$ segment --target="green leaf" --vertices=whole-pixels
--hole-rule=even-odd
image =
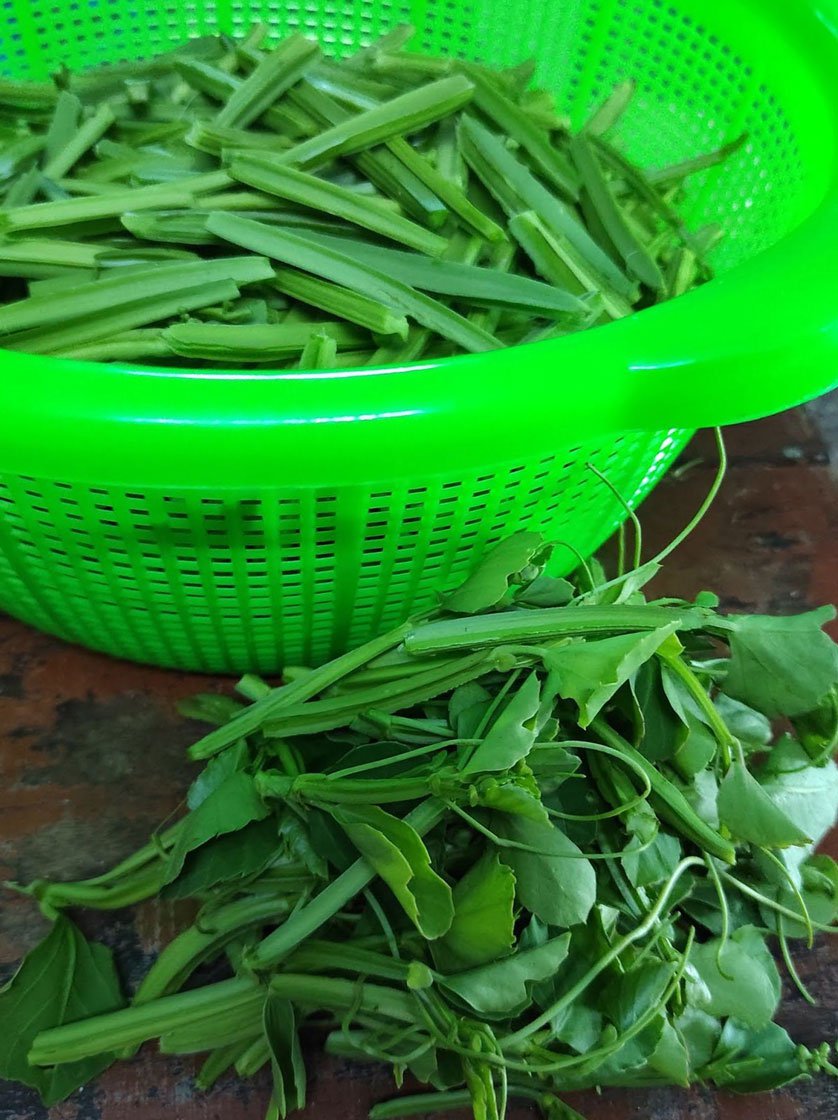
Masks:
[[[689,1063],[693,1076],[708,1063],[716,1047],[721,1031],[721,1026],[718,1019],[701,1010],[688,1004],[678,1018],[674,1020],[674,1025],[688,1053]]]
[[[33,1039],[43,1030],[120,1008],[124,1005],[110,950],[100,944],[88,942],[68,918],[60,914],[49,933],[24,959],[16,973],[0,993],[0,1021],[3,1025],[0,1047],[0,1076],[36,1088],[47,1107],[64,1099],[80,1086],[93,1079],[115,1059],[115,1054],[107,1054],[54,1067],[32,1067],[27,1058]]]
[[[580,712],[579,725],[586,728],[622,685],[626,683],[678,628],[677,621],[647,633],[621,635],[592,641],[574,641],[551,651],[544,656],[544,664],[550,672],[550,685],[560,697],[576,701]]]
[[[824,925],[833,925],[838,919],[838,866],[832,858],[824,854],[811,856],[799,869],[799,881],[797,885],[811,920]],[[764,906],[759,909],[766,927],[778,933],[781,925],[783,934],[790,938],[809,938],[809,928],[801,921],[796,921],[779,915],[771,908]],[[763,892],[771,896],[784,907],[796,912],[800,911],[800,901],[786,879],[778,883],[772,882],[761,888]]]
[[[718,1042],[707,1068],[701,1071],[701,1076],[722,1087],[740,1092],[767,1092],[795,1081],[807,1072],[798,1055],[798,1048],[785,1030],[774,1022],[754,1029],[740,1018],[730,1017],[725,1024]]]
[[[781,991],[779,972],[762,934],[754,926],[745,926],[735,931],[723,946],[718,938],[693,946],[690,956],[690,963],[701,983],[687,982],[693,1005],[717,1017],[736,1016],[750,1027],[761,1028],[771,1022],[778,1008]]]
[[[245,768],[248,756],[248,749],[245,740],[240,740],[209,761],[193,781],[187,791],[186,800],[189,810],[195,810],[212,793],[216,791],[223,782],[233,774]]]
[[[548,941],[543,945],[518,951],[511,957],[454,975],[438,978],[439,985],[452,991],[479,1013],[487,1015],[514,1014],[529,1003],[528,984],[553,976],[567,957],[571,935],[566,933]]]
[[[306,1075],[296,1027],[294,1008],[290,1001],[269,990],[263,1008],[263,1030],[270,1050],[274,1100],[281,1116],[285,1117],[287,1113],[305,1107],[306,1093]]]
[[[600,1008],[605,1016],[614,1024],[621,1033],[627,1030],[642,1016],[659,1003],[675,972],[674,963],[654,961],[637,965],[628,972],[616,977],[602,988],[599,999]]]
[[[654,886],[667,880],[674,870],[681,858],[682,852],[681,844],[677,837],[665,832],[658,831],[649,845],[639,852],[624,851],[622,858],[623,866],[630,881],[636,887]]]
[[[450,725],[456,737],[466,739],[475,737],[476,732],[489,708],[491,701],[491,694],[476,681],[471,681],[456,688],[450,697],[448,715]]]
[[[180,874],[188,853],[220,835],[235,832],[252,822],[265,818],[271,812],[259,795],[254,779],[250,775],[236,770],[227,777],[184,819],[178,832],[176,841],[167,858],[165,883],[172,882]]]
[[[498,605],[505,598],[511,583],[520,582],[521,573],[544,551],[544,541],[540,534],[528,531],[520,531],[506,538],[487,552],[476,568],[461,586],[445,595],[441,604],[444,609],[453,613],[472,614],[488,610]]]
[[[582,1001],[583,997],[569,1004],[551,1020],[550,1029],[556,1039],[580,1054],[584,1054],[596,1048],[601,1036],[603,1024],[602,1012]],[[555,998],[555,993],[551,992],[551,1000]]]
[[[824,608],[791,617],[741,616],[731,620],[735,625],[729,636],[731,654],[730,667],[724,689],[728,695],[771,717],[800,715],[815,709],[838,680],[838,648],[821,627],[836,616],[833,608]]]
[[[454,915],[451,926],[447,933],[433,948],[438,966],[448,971],[471,968],[483,965],[507,954],[514,943],[514,918],[515,878],[510,868],[500,862],[496,853],[487,853],[467,871],[453,889]]]
[[[687,1088],[691,1081],[690,1059],[684,1040],[670,1021],[666,1019],[657,1048],[648,1060],[649,1066],[665,1079],[667,1083]]]
[[[455,914],[451,887],[433,871],[427,849],[419,834],[405,821],[395,817],[374,806],[333,809],[333,815],[361,854],[388,885],[411,920],[423,936],[431,940],[441,937],[450,929]]]
[[[541,698],[541,689],[537,674],[532,672],[508,702],[496,718],[481,744],[474,751],[462,769],[463,774],[508,770],[528,754],[536,740],[535,718],[538,712]]]
[[[653,1018],[639,1033],[629,1038],[614,1052],[600,1062],[592,1072],[592,1081],[598,1085],[623,1085],[632,1083],[631,1072],[644,1069],[660,1044],[666,1021],[666,1016],[662,1013]]]
[[[736,759],[720,784],[717,801],[720,823],[727,827],[733,839],[751,843],[759,847],[783,847],[809,844],[810,838],[775,803],[767,791],[750,773],[744,763]]]
[[[491,779],[486,783],[481,782],[477,789],[478,805],[507,814],[521,815],[532,820],[547,822],[550,818],[540,799],[522,785],[515,781],[504,781],[499,783]]]
[[[795,824],[800,832],[809,836],[814,846],[819,843],[835,824],[838,813],[838,766],[831,760],[820,766],[812,765],[807,751],[792,739],[785,736],[771,751],[757,775],[764,791],[779,811]]]
[[[519,901],[536,916],[551,925],[567,928],[585,921],[596,899],[596,878],[592,864],[566,835],[551,824],[537,822],[521,816],[497,815],[493,819],[494,830],[506,839],[525,845],[534,851],[505,846],[499,851],[500,858],[512,868],[516,878],[516,894]]]
[[[632,682],[632,690],[642,718],[643,730],[638,748],[645,757],[651,761],[668,760],[681,749],[690,731],[685,720],[673,707],[663,687],[662,675],[668,672],[657,659],[652,659],[641,665]]]
[[[541,575],[528,584],[515,595],[515,604],[536,608],[564,606],[570,602],[574,595],[574,587],[567,579]]]
[[[793,720],[794,728],[801,743],[812,760],[819,765],[834,755],[838,749],[838,688],[833,688],[816,709]]]
[[[715,706],[729,730],[740,742],[748,753],[762,750],[769,744],[773,736],[771,721],[762,713],[720,692],[714,701]]]
[[[237,882],[260,872],[280,853],[280,839],[276,819],[272,816],[259,821],[255,821],[236,832],[220,836],[202,845],[186,857],[183,868],[177,878],[163,889],[162,896],[169,899],[192,897],[202,894],[221,884]]]

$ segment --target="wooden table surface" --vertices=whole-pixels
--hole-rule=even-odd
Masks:
[[[194,733],[175,713],[175,701],[198,690],[229,688],[229,682],[141,667],[74,648],[0,617],[0,877],[25,881],[38,874],[67,879],[98,873],[144,841],[157,822],[178,805],[192,771],[183,754]],[[838,599],[838,425],[833,401],[824,408],[799,410],[771,420],[729,429],[731,467],[722,495],[703,525],[672,559],[655,590],[689,596],[706,586],[719,592],[730,610],[792,612]],[[95,1084],[48,1112],[28,1090],[0,1082],[0,1120],[261,1120],[270,1094],[267,1076],[242,1086],[227,1078],[207,1095],[192,1091],[195,1062],[162,1058],[147,1046],[136,1060],[111,1069]],[[591,1120],[827,1120],[838,1115],[838,1083],[823,1079],[768,1096],[739,1098],[706,1090],[587,1094],[572,1101]],[[305,1120],[362,1120],[370,1103],[393,1094],[387,1071],[320,1057],[309,1052],[310,1098]],[[84,930],[113,946],[124,980],[131,986],[179,925],[174,906],[150,904],[136,910],[83,918]],[[691,516],[711,482],[714,456],[712,441],[702,435],[642,508],[649,553]],[[800,954],[800,971],[820,1002],[814,1009],[787,987],[783,1021],[798,1041],[811,1045],[838,1037],[838,943],[820,941],[813,952]],[[0,980],[13,971],[14,962],[43,934],[45,925],[27,899],[6,893],[0,900]],[[533,1115],[523,1107],[511,1113],[516,1120]]]

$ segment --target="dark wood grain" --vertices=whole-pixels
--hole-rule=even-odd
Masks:
[[[26,879],[37,873],[64,878],[97,873],[142,842],[160,819],[177,808],[191,771],[183,755],[192,731],[175,713],[175,701],[198,690],[228,690],[230,681],[167,672],[111,660],[43,636],[9,619],[0,619],[0,878]],[[833,410],[801,410],[770,420],[729,430],[731,468],[722,495],[701,527],[672,559],[655,590],[686,596],[706,586],[719,591],[730,610],[791,612],[838,599],[838,571],[832,551],[838,542],[838,471],[828,448],[836,433]],[[228,1079],[207,1095],[192,1091],[193,1062],[161,1058],[147,1047],[135,1060],[109,1070],[98,1082],[47,1113],[28,1090],[0,1084],[0,1120],[261,1120],[268,1100],[268,1081],[258,1076],[245,1086]],[[838,1114],[838,1088],[821,1079],[769,1096],[742,1098],[707,1091],[586,1094],[572,1102],[593,1120],[825,1120]],[[362,1120],[370,1104],[393,1093],[387,1071],[324,1058],[309,1046],[310,1103],[304,1115],[309,1120]],[[648,554],[668,540],[674,527],[688,521],[711,482],[715,457],[712,439],[702,434],[642,509]],[[175,906],[153,904],[128,912],[84,918],[84,928],[112,946],[127,984],[132,985],[179,924]],[[838,945],[820,941],[814,952],[800,956],[800,971],[820,1001],[815,1009],[788,990],[783,1021],[801,1042],[812,1044],[838,1036]],[[42,935],[44,924],[27,899],[5,893],[0,904],[0,974],[10,975],[15,961]],[[515,1120],[533,1115],[524,1108],[512,1111]]]

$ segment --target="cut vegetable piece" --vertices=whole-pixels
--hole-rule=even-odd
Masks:
[[[270,279],[273,275],[273,269],[266,257],[242,256],[232,258],[182,263],[165,263],[126,274],[118,272],[88,284],[78,286],[68,294],[46,298],[34,297],[0,307],[0,334],[5,336],[32,328],[64,323],[70,320],[92,316],[121,302],[165,292],[176,293],[178,288],[186,289],[217,281],[230,281],[236,284],[246,284]]]
[[[162,328],[128,330],[102,339],[98,341],[55,352],[54,356],[72,360],[101,362],[108,361],[137,361],[158,358],[167,358],[172,356],[172,350],[164,338]]]
[[[376,246],[369,243],[311,232],[299,231],[301,236],[340,252],[350,255],[353,259],[414,287],[489,307],[499,306],[529,312],[535,315],[580,314],[589,310],[584,303],[568,291],[526,277],[452,260],[430,260],[413,253]]]
[[[232,280],[220,280],[200,284],[174,291],[157,292],[149,295],[139,295],[138,287],[129,299],[96,314],[64,321],[49,327],[20,332],[2,341],[6,347],[37,354],[57,354],[138,327],[158,322],[223,301],[236,298],[240,291]]]
[[[301,354],[310,338],[314,326],[311,322],[237,325],[192,322],[172,325],[163,332],[164,339],[175,353],[182,357],[235,363],[239,361],[265,363],[283,360]],[[364,333],[344,323],[328,322],[315,325],[319,329],[327,331],[338,346],[356,346],[364,340]]]
[[[578,252],[603,279],[627,299],[635,295],[635,285],[592,237],[571,208],[553,194],[514,156],[497,135],[466,114],[460,122],[460,135],[463,154],[467,161],[510,217],[524,210],[534,210],[549,229],[566,237]]]
[[[225,148],[245,149],[252,148],[257,150],[280,151],[292,146],[291,141],[285,137],[274,133],[250,131],[246,129],[223,126],[214,121],[203,121],[199,120],[194,122],[184,137],[186,143],[197,150],[214,155],[220,155]]]
[[[14,265],[39,264],[74,269],[86,269],[95,268],[106,247],[80,242],[62,241],[55,239],[36,239],[32,238],[0,243],[0,265]]]
[[[579,134],[571,140],[570,150],[584,187],[593,206],[609,237],[622,257],[631,273],[639,280],[657,292],[664,290],[665,283],[659,266],[644,244],[635,236],[621,210],[590,141],[585,135]]]
[[[0,153],[0,184],[5,183],[26,168],[38,155],[44,147],[45,137],[31,135],[22,137],[4,146]]]
[[[304,370],[325,370],[334,368],[337,352],[337,342],[325,329],[321,328],[312,333],[304,348],[299,361],[299,369]]]
[[[408,92],[387,102],[358,114],[291,149],[284,157],[285,162],[306,167],[322,164],[340,155],[347,155],[367,149],[395,136],[407,136],[462,108],[472,97],[474,90],[473,84],[460,74]]]
[[[589,134],[595,136],[602,136],[615,126],[627,109],[636,91],[636,82],[632,79],[627,79],[616,84],[611,93],[601,105],[592,113],[585,125],[585,131]]]
[[[384,303],[364,294],[298,270],[280,267],[276,271],[273,283],[280,291],[302,302],[366,328],[376,334],[397,336],[406,341],[408,334],[408,320]]]
[[[203,175],[189,176],[170,184],[163,184],[98,195],[77,197],[55,202],[38,203],[0,211],[0,233],[11,233],[34,229],[45,229],[72,224],[96,221],[105,218],[118,218],[127,211],[145,209],[188,206],[195,193],[218,189],[229,184],[230,178],[224,171]]]
[[[600,279],[593,274],[587,263],[568,241],[547,228],[544,222],[533,212],[525,212],[512,218],[510,224],[511,231],[542,275],[553,283],[567,283],[575,278],[582,292],[591,291],[601,297],[604,309],[611,318],[621,318],[630,314],[633,308],[616,292],[601,284]]]
[[[71,140],[78,126],[82,113],[82,103],[76,95],[66,90],[62,90],[58,96],[51,122],[45,137],[42,142],[44,155],[44,161],[47,165]]]
[[[448,211],[439,198],[432,192],[391,153],[388,142],[383,146],[360,152],[348,157],[360,173],[365,176],[382,192],[401,204],[407,213],[436,229],[442,227],[448,216]],[[289,92],[288,98],[292,103],[306,108],[324,126],[334,126],[352,119],[352,114],[340,104],[304,79]]]
[[[448,179],[406,141],[401,138],[395,138],[388,143],[388,149],[401,161],[404,166],[422,182],[447,206],[451,213],[456,214],[466,225],[491,242],[497,242],[505,239],[505,231],[488,216],[480,211],[468,198],[453,179]]]
[[[108,130],[112,126],[116,119],[112,109],[108,104],[104,104],[89,118],[81,123],[72,137],[50,156],[43,168],[44,175],[50,178],[57,179],[67,174],[79,160]]]
[[[526,113],[505,94],[499,84],[484,68],[468,62],[460,62],[459,66],[475,85],[474,100],[477,108],[496,123],[506,135],[528,153],[541,174],[567,198],[574,200],[578,198],[579,188],[578,176],[568,158],[551,143],[549,137],[529,119]]]
[[[748,133],[744,133],[714,150],[666,167],[647,171],[647,177],[651,183],[667,185],[678,182],[691,175],[711,168],[723,162],[743,147],[748,139]]]
[[[209,219],[208,229],[226,240],[255,252],[265,253],[273,258],[344,286],[363,291],[400,311],[471,352],[480,352],[497,348],[501,344],[495,337],[477,328],[462,316],[437,301],[398,281],[358,263],[349,255],[316,244],[311,240],[246,219],[217,213]]]
[[[265,54],[254,71],[234,91],[216,117],[216,122],[219,126],[244,128],[263,114],[292,85],[298,80],[319,55],[319,48],[317,44],[299,35],[295,35],[286,39],[270,53]]]
[[[291,167],[281,167],[277,161],[271,162],[254,157],[234,160],[229,169],[233,177],[260,190],[313,210],[326,213],[433,256],[443,253],[447,244],[446,240],[398,214],[391,213],[381,207],[380,200],[361,196],[357,193]]]

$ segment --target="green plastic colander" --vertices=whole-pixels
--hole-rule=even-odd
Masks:
[[[800,402],[838,382],[838,159],[838,0],[216,0],[0,0],[0,71],[20,77],[44,77],[61,64],[79,68],[153,53],[201,33],[242,31],[262,20],[279,36],[297,30],[316,37],[335,55],[349,52],[402,21],[416,24],[418,48],[507,66],[534,55],[539,83],[554,91],[577,125],[621,77],[636,77],[640,90],[620,128],[630,156],[652,166],[691,156],[747,129],[750,141],[728,164],[692,183],[689,221],[719,220],[729,233],[716,255],[719,278],[680,299],[590,332],[525,347],[386,370],[209,374],[78,363],[0,352],[0,604],[9,613],[73,641],[140,661],[212,671],[274,670],[284,663],[317,662],[384,629],[461,577],[484,548],[526,525],[590,554],[624,518],[624,509],[588,464],[598,467],[633,506],[652,489],[696,427],[749,419]],[[692,511],[672,509],[678,527]]]

